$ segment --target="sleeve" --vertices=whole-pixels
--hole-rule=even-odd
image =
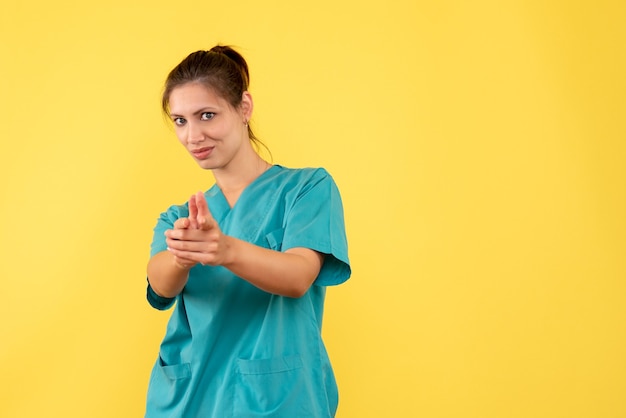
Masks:
[[[159,295],[153,290],[151,286],[148,281],[147,292],[147,299],[150,305],[154,308],[158,310],[166,310],[170,308],[175,302],[176,298],[169,298],[163,297]]]
[[[161,214],[154,229],[153,238],[150,251],[150,257],[152,257],[158,253],[166,250],[167,248],[164,232],[169,229],[172,229],[175,221],[181,217],[185,217],[188,216],[188,210],[187,206],[172,206],[165,212]],[[148,280],[147,291],[147,299],[150,305],[156,309],[160,310],[164,310],[169,308],[173,305],[176,298],[166,298],[159,295],[153,290]]]
[[[282,251],[297,247],[309,248],[326,255],[322,268],[314,284],[321,286],[337,285],[346,281],[351,276],[351,270],[348,255],[347,241],[345,229],[343,207],[339,191],[330,174],[323,169],[317,169],[302,187],[291,208],[287,210],[282,247]]]
[[[188,217],[188,205],[180,206],[172,206],[165,212],[161,214],[153,231],[153,238],[150,251],[150,258],[160,252],[165,251],[167,247],[164,234],[166,230],[173,229],[173,225],[176,220],[182,217]]]

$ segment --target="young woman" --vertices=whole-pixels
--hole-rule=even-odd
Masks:
[[[173,69],[167,78],[162,101],[163,111],[172,119],[177,137],[200,167],[212,171],[216,183],[206,192],[192,195],[187,204],[173,206],[161,215],[155,228],[148,268],[148,302],[157,309],[167,309],[175,305],[149,382],[146,417],[331,417],[335,415],[338,399],[337,387],[321,335],[322,316],[326,286],[340,284],[349,278],[350,272],[341,198],[333,179],[324,169],[291,169],[268,163],[256,151],[253,142],[257,141],[249,125],[254,103],[248,89],[248,67],[242,56],[229,47],[217,46],[208,51],[195,51]]]

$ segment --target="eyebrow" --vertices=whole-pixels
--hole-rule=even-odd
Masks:
[[[205,112],[214,112],[218,110],[217,108],[213,107],[204,107],[192,113],[192,116],[195,116]],[[184,117],[185,116],[177,114],[171,113],[168,115],[172,118]]]

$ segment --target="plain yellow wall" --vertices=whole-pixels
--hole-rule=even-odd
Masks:
[[[213,182],[183,151],[159,112],[159,95],[165,74],[188,53],[221,42],[238,46],[250,63],[255,104],[254,125],[273,153],[274,162],[289,166],[325,166],[334,175],[344,199],[354,277],[347,284],[329,290],[324,332],[341,391],[339,418],[398,417],[569,417],[626,417],[626,49],[626,4],[622,1],[359,1],[173,2],[154,0],[93,2],[36,0],[3,4],[0,14],[0,158],[1,190],[0,417],[141,417],[148,378],[169,313],[154,312],[145,301],[145,267],[153,224],[161,211]]]

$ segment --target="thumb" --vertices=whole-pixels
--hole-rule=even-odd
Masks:
[[[173,225],[174,229],[188,229],[190,226],[190,220],[187,218],[180,218],[176,220]]]

